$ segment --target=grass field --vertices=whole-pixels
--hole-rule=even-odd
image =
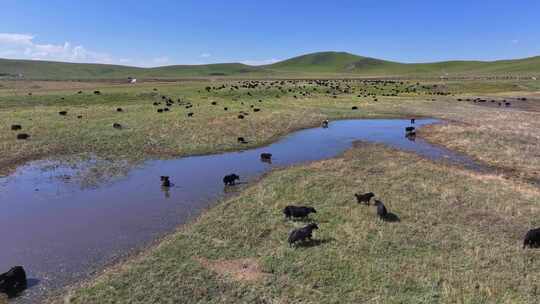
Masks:
[[[450,120],[455,123],[433,127],[439,131],[426,134],[428,139],[464,152],[492,165],[524,171],[530,176],[539,173],[540,165],[537,161],[538,141],[536,112],[481,107],[469,102],[458,102],[456,96],[431,95],[437,92],[455,93],[459,96],[496,96],[504,92],[520,90],[524,97],[534,90],[534,83],[496,82],[438,83],[436,88],[432,84],[398,83],[385,86],[361,82],[341,83],[340,90],[330,90],[307,81],[272,85],[268,81],[256,88],[229,89],[242,82],[200,82],[142,83],[135,86],[112,83],[46,82],[31,82],[25,85],[4,81],[0,94],[0,115],[1,127],[4,131],[0,133],[0,174],[11,172],[16,166],[35,159],[76,155],[137,163],[149,158],[165,158],[243,149],[268,143],[294,130],[318,125],[324,119],[428,116]],[[165,107],[162,95],[175,100],[168,113],[156,113],[157,109]],[[20,132],[30,133],[30,140],[17,140],[15,135]],[[23,125],[21,131],[9,131],[11,124]],[[226,89],[205,91],[206,86],[219,87],[226,84]],[[249,144],[240,144],[236,139],[241,136],[248,140]],[[416,92],[404,92],[406,87],[417,87]],[[123,128],[119,130],[112,127],[113,123],[120,123]],[[393,90],[403,90],[396,96],[389,96]],[[240,112],[248,113],[244,119],[237,119]],[[68,111],[67,116],[59,116],[59,111]],[[93,90],[99,90],[101,95],[94,94]],[[186,110],[184,103],[193,106]],[[190,112],[194,113],[192,118],[186,116]],[[350,109],[354,106],[360,107],[355,111]],[[176,103],[179,98],[183,105]]]
[[[319,125],[323,119],[403,117],[436,117],[447,123],[422,128],[418,134],[426,140],[462,152],[489,166],[500,169],[500,174],[480,174],[432,162],[378,145],[359,144],[339,158],[274,171],[233,198],[226,200],[142,255],[109,269],[82,287],[70,289],[69,297],[73,303],[354,303],[363,302],[386,303],[536,303],[539,265],[534,260],[535,251],[520,250],[520,242],[527,229],[538,225],[540,193],[537,187],[527,182],[540,180],[539,134],[539,83],[534,81],[407,81],[390,83],[358,81],[265,81],[208,80],[204,81],[144,82],[133,85],[111,82],[0,81],[0,174],[9,174],[16,167],[35,159],[49,158],[75,162],[85,157],[106,160],[107,166],[95,167],[93,178],[106,181],[112,176],[125,174],[130,168],[147,160],[243,149],[268,143],[295,130]],[[311,203],[319,212],[312,218],[320,224],[314,246],[291,249],[285,243],[288,230],[305,223],[284,221],[280,209],[291,203]],[[383,222],[375,218],[373,207],[358,206],[354,201],[353,193],[374,191],[402,221],[394,223]],[[512,100],[512,107],[498,107],[493,103],[475,103],[467,100],[476,98]],[[16,133],[30,133],[30,140],[16,140]],[[22,131],[10,131],[11,124],[22,124]],[[248,144],[237,143],[240,135],[248,140]],[[171,110],[160,114],[156,111],[166,107]],[[122,129],[112,128],[113,123],[121,123]],[[516,97],[527,97],[527,101],[517,101]]]
[[[125,264],[109,270],[94,281],[70,294],[68,303],[395,303],[535,303],[539,301],[538,289],[540,265],[535,260],[536,251],[521,250],[521,238],[530,226],[538,225],[540,194],[537,188],[491,176],[479,175],[432,163],[409,154],[374,145],[360,144],[338,158],[275,171],[234,198],[222,202],[199,218],[196,222],[181,229],[155,248]],[[306,223],[285,221],[280,209],[290,203],[309,203],[319,211],[311,218],[321,226],[315,233],[315,240],[310,246],[291,248],[286,243],[287,232]],[[400,222],[384,222],[375,217],[375,208],[356,204],[353,193],[372,191],[400,218]]]

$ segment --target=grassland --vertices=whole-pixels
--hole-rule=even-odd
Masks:
[[[104,175],[123,174],[130,167],[150,158],[166,158],[249,148],[270,142],[294,130],[317,125],[324,119],[394,117],[434,117],[444,119],[447,123],[422,129],[419,134],[427,140],[462,152],[488,165],[501,169],[501,174],[486,175],[427,161],[416,156],[375,145],[361,144],[338,158],[275,171],[234,198],[221,202],[190,225],[183,227],[157,247],[134,259],[110,269],[81,288],[72,289],[70,296],[72,303],[354,303],[363,302],[386,303],[436,302],[443,303],[537,303],[538,265],[534,259],[535,251],[520,251],[520,240],[526,230],[538,225],[540,192],[526,182],[540,179],[538,81],[397,82],[331,81],[325,86],[312,81],[218,81],[143,82],[133,86],[114,82],[31,82],[0,81],[0,172],[6,174],[32,159],[96,157],[113,164]],[[279,210],[289,203],[309,203],[320,211],[312,218],[321,224],[313,246],[293,249],[285,245],[287,231],[304,223],[284,221]],[[390,224],[376,220],[373,207],[355,205],[353,194],[358,191],[374,191],[402,221]],[[477,97],[513,101],[509,108],[466,101]],[[169,112],[157,113],[156,109],[166,107],[163,95],[174,100]],[[17,132],[28,132],[30,140],[15,140]],[[11,124],[22,124],[22,131],[9,131]],[[237,143],[238,136],[246,137],[248,144]],[[112,123],[121,123],[123,129],[113,129]],[[526,102],[516,101],[514,97],[529,97]],[[240,112],[248,113],[244,119],[237,119]],[[67,116],[59,116],[58,111],[68,111]]]
[[[15,78],[21,75],[26,79],[59,80],[124,79],[131,77],[154,79],[205,78],[211,77],[222,78],[232,77],[237,78],[303,78],[400,77],[426,78],[453,77],[485,77],[489,76],[510,77],[540,76],[540,56],[521,59],[486,62],[482,61],[451,61],[428,63],[402,63],[360,56],[343,52],[320,52],[295,57],[272,64],[263,66],[251,66],[239,63],[232,63],[197,65],[179,65],[149,68],[144,68],[114,65],[69,63],[23,60],[14,60],[0,59],[0,77]]]
[[[71,303],[380,303],[538,303],[539,266],[535,258],[536,251],[521,249],[521,237],[529,227],[538,225],[540,194],[537,188],[492,176],[480,175],[432,163],[409,154],[374,145],[360,144],[338,158],[275,171],[234,198],[221,202],[192,224],[182,228],[157,247],[123,265],[107,271],[96,280],[72,292],[66,299]],[[311,218],[320,225],[312,245],[291,249],[286,243],[287,232],[306,223],[285,221],[280,210],[289,203],[308,203],[319,211]],[[389,223],[377,219],[374,208],[356,204],[353,194],[358,191],[374,191],[399,218],[400,222]]]
[[[6,174],[19,165],[35,159],[79,155],[138,163],[149,158],[165,158],[243,149],[268,143],[294,130],[318,125],[324,119],[427,116],[446,119],[454,123],[432,127],[437,132],[426,132],[426,139],[464,152],[488,164],[518,171],[529,177],[538,177],[540,166],[538,161],[537,112],[514,109],[481,107],[470,102],[457,102],[457,96],[432,95],[438,92],[454,93],[461,97],[486,96],[502,99],[503,92],[516,91],[513,96],[528,96],[536,89],[533,82],[476,82],[458,83],[418,84],[411,82],[397,83],[386,86],[362,82],[340,83],[344,91],[346,85],[350,86],[347,92],[330,90],[308,81],[298,81],[284,84],[265,82],[256,88],[241,88],[232,91],[229,87],[243,83],[234,81],[143,83],[134,86],[112,83],[49,82],[31,82],[25,85],[14,82],[4,82],[0,92],[0,118],[2,131],[0,135],[0,173]],[[157,113],[156,109],[165,107],[162,95],[193,105],[188,109],[176,103],[166,113]],[[412,86],[418,89],[414,92],[403,92],[394,96],[383,96]],[[17,132],[26,132],[32,136],[28,141],[16,140]],[[9,131],[11,124],[22,124],[23,131]],[[219,87],[226,84],[226,89],[206,91],[207,86]],[[248,140],[249,144],[240,144],[236,139],[241,136]],[[236,118],[240,112],[249,113],[244,120]],[[120,123],[123,127],[120,131],[112,127],[113,123]],[[67,116],[59,116],[59,111],[68,111]],[[186,117],[189,112],[194,112],[193,118]],[[360,110],[352,111],[352,106],[358,106]],[[94,94],[93,90],[99,90],[101,95]],[[253,112],[253,108],[259,108],[261,112]],[[153,102],[162,102],[157,107]]]

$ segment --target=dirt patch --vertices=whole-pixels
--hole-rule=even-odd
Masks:
[[[269,274],[262,273],[261,268],[256,259],[252,258],[237,259],[231,260],[209,260],[205,258],[196,258],[195,260],[199,262],[203,267],[224,276],[229,277],[235,281],[244,282],[254,282],[262,279]]]

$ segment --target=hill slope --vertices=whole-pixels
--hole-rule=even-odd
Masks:
[[[540,75],[540,56],[513,60],[504,60],[488,62],[478,61],[450,61],[431,63],[401,63],[359,56],[343,52],[321,52],[296,57],[272,64],[263,66],[253,66],[237,63],[231,63],[200,65],[179,65],[150,68],[144,68],[114,65],[71,63],[25,60],[16,60],[0,59],[0,77],[15,77],[20,74],[27,79],[118,79],[130,77],[149,78],[175,78],[208,77],[214,76],[221,77],[231,76],[241,78],[260,77],[319,77],[392,76],[431,76],[435,77],[448,74],[452,76],[465,75]]]

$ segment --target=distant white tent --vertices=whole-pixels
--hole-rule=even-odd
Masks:
[[[531,79],[536,81],[538,79],[535,77],[531,77],[533,78]]]
[[[128,77],[128,79],[129,83],[134,84],[138,81],[137,80],[136,78]]]

